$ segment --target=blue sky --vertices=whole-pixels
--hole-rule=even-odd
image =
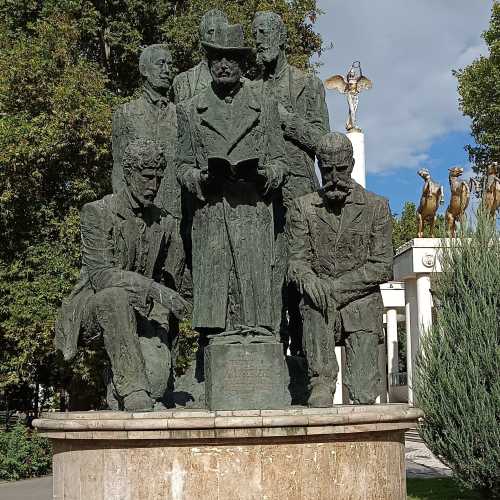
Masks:
[[[313,59],[320,64],[319,75],[323,80],[334,74],[345,74],[353,60],[360,60],[364,74],[374,81],[374,88],[360,95],[359,124],[365,133],[367,174],[367,188],[389,198],[393,212],[399,213],[405,201],[419,202],[422,181],[415,172],[424,166],[431,171],[431,175],[445,186],[444,210],[448,201],[448,167],[459,165],[471,172],[464,146],[472,141],[469,132],[469,122],[458,109],[458,95],[452,70],[461,68],[488,51],[480,34],[487,28],[493,0],[358,0],[352,3],[341,0],[319,0],[319,6],[324,13],[318,20],[315,27],[322,35],[325,47],[333,43],[333,49],[324,51],[320,58]],[[345,97],[332,91],[326,91],[332,129],[343,131],[347,113]]]

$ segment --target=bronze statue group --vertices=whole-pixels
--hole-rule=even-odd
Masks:
[[[306,358],[310,387],[307,404],[318,407],[332,406],[338,369],[334,349],[341,344],[346,350],[345,381],[353,404],[374,404],[379,389],[378,344],[383,341],[382,302],[378,285],[392,279],[391,219],[387,201],[361,187],[350,177],[354,164],[352,145],[346,135],[330,131],[323,84],[319,79],[288,64],[286,55],[287,33],[281,17],[272,12],[257,12],[253,22],[254,49],[246,45],[241,25],[230,25],[224,13],[216,10],[205,13],[201,21],[199,35],[205,57],[196,67],[174,76],[171,52],[163,45],[148,46],[140,56],[139,68],[145,82],[142,96],[119,107],[113,116],[113,194],[84,206],[81,212],[82,254],[81,280],[63,306],[56,327],[56,345],[68,360],[73,358],[80,344],[100,337],[109,359],[107,401],[110,408],[133,411],[160,409],[177,388],[174,373],[179,321],[187,317],[199,335],[199,355],[216,335],[270,335],[283,343],[283,352]],[[248,80],[244,75],[253,50],[260,71],[258,79]],[[315,172],[316,158],[321,172],[321,188]]]

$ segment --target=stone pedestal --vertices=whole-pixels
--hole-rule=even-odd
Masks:
[[[205,412],[181,410],[150,413],[92,412],[47,413],[33,423],[42,434],[50,438],[54,447],[53,470],[54,498],[58,500],[293,500],[404,500],[406,496],[404,449],[404,432],[415,424],[422,412],[407,405],[380,405],[376,406],[343,406],[326,409],[306,409]]]
[[[287,404],[285,378],[285,364],[282,343],[252,343],[250,344],[211,344],[205,350],[205,391],[207,407],[211,410],[237,410],[257,408],[266,409],[283,409]]]

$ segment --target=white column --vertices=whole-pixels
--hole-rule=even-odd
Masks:
[[[386,317],[387,321],[386,326],[387,352],[387,363],[388,377],[392,373],[396,373],[398,370],[398,338],[397,315],[397,309],[391,308],[386,310]]]
[[[425,332],[429,330],[432,325],[432,296],[430,290],[430,274],[418,274],[416,279],[418,310],[418,327],[419,337],[426,333]]]
[[[398,372],[398,354],[397,313],[397,309],[394,308],[386,309],[386,345],[387,367],[386,367],[388,383],[388,401],[392,402],[392,388],[391,390],[392,383],[391,374]]]
[[[386,352],[386,346],[383,344],[379,344],[378,349],[378,366],[381,379],[380,382],[380,395],[376,399],[376,404],[384,404],[388,402],[388,380],[387,375]]]
[[[366,187],[366,175],[365,156],[365,152],[364,133],[357,131],[352,131],[347,133],[347,135],[351,141],[353,145],[354,155],[355,162],[353,171],[351,177],[359,184],[364,187]]]
[[[343,376],[345,372],[345,367],[346,363],[345,358],[345,348],[340,346],[335,348],[335,353],[339,369],[336,383],[336,387],[334,397],[334,404],[347,404],[348,400],[347,389],[346,391],[343,382]]]
[[[408,388],[408,402],[412,405],[414,401],[413,394],[413,386],[415,362],[418,350],[419,343],[418,328],[417,284],[415,278],[413,278],[405,281],[405,302],[406,324],[407,346],[407,366]]]

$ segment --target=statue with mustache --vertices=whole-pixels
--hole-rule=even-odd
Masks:
[[[325,135],[319,142],[317,152],[323,184],[322,189],[296,199],[288,213],[287,230],[290,247],[288,270],[288,281],[298,291],[304,324],[303,349],[307,358],[310,380],[309,407],[332,407],[338,369],[334,348],[342,344],[346,349],[346,371],[344,380],[353,404],[373,404],[380,392],[380,375],[378,367],[378,345],[384,341],[382,320],[383,306],[379,285],[392,279],[393,250],[392,245],[392,221],[387,200],[368,191],[351,179],[354,162],[352,144],[345,134],[335,132]]]

